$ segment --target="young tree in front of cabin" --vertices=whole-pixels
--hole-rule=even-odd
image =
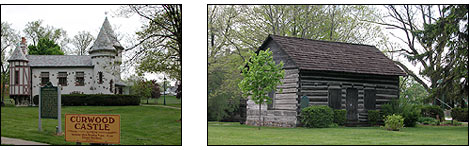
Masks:
[[[249,67],[241,66],[243,79],[239,84],[239,86],[245,97],[251,96],[251,100],[252,100],[257,104],[259,104],[259,121],[263,123],[258,128],[264,124],[261,120],[261,108],[262,104],[266,103],[271,104],[272,100],[268,95],[269,92],[276,90],[277,85],[283,84],[280,80],[284,78],[283,61],[276,65],[274,60],[273,62],[272,52],[269,49],[265,50],[260,50],[258,54],[253,51],[249,51],[250,59],[246,59],[245,63]]]

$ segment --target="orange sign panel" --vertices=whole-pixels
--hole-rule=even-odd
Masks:
[[[81,114],[65,114],[65,140],[69,142],[95,143],[120,144],[120,115]]]

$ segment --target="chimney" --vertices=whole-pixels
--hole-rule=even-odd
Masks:
[[[23,37],[22,38],[21,44],[25,44],[24,45],[26,44],[26,39],[27,38]]]
[[[23,53],[23,54],[27,55],[27,51],[26,47],[27,49],[26,43],[26,39],[27,38],[23,37],[22,37],[21,42],[20,46],[21,44],[21,49]]]

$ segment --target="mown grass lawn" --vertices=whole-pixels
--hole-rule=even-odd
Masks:
[[[158,107],[134,106],[62,106],[62,117],[63,119],[65,114],[119,114],[121,117],[121,145],[181,145],[181,122],[177,120],[181,118],[181,109]],[[67,142],[65,141],[64,136],[55,136],[55,127],[57,124],[57,119],[42,119],[43,132],[38,132],[38,107],[1,107],[1,136],[21,139],[57,145],[74,145],[77,143]],[[64,128],[64,122],[62,118],[62,127]]]
[[[468,145],[468,126],[421,126],[410,128],[405,128],[400,131],[388,131],[378,127],[348,127],[326,128],[286,128],[262,127],[260,131],[256,126],[248,126],[230,122],[208,122],[208,145]]]
[[[176,96],[170,96],[166,95],[166,105],[168,106],[177,107],[181,108],[181,99],[177,99]],[[148,99],[148,104],[151,105],[163,105],[164,103],[164,98],[162,94],[161,97],[157,99],[151,98],[153,99]],[[142,99],[141,102],[141,104],[147,104],[147,99]]]

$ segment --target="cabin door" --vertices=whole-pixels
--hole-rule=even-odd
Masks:
[[[346,104],[347,116],[347,120],[350,121],[355,122],[353,121],[358,121],[358,110],[357,112],[358,104],[358,89],[354,88],[347,88],[346,91]]]

